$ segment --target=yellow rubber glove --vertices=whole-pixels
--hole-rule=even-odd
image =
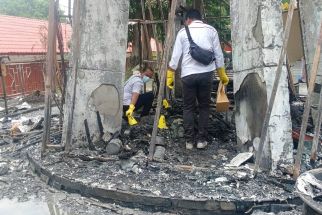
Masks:
[[[135,110],[135,106],[132,104],[131,103],[127,111],[126,112],[126,116],[128,117],[133,115],[133,111]]]
[[[136,119],[131,115],[129,115],[128,118],[128,122],[130,126],[136,125],[138,123]]]
[[[167,87],[171,89],[171,91],[174,87],[174,82],[175,74],[173,70],[169,69],[167,71],[167,78],[166,83]]]
[[[164,115],[161,115],[159,119],[158,126],[159,129],[168,129],[168,128],[166,124],[166,120]]]
[[[229,83],[229,79],[227,75],[224,67],[219,67],[221,68],[217,68],[217,73],[219,77],[223,84],[223,85],[227,85]]]
[[[163,99],[162,103],[164,108],[166,109],[170,108],[170,106],[167,100],[165,99]]]

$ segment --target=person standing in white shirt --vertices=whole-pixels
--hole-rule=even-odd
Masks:
[[[181,77],[183,88],[183,99],[184,105],[183,115],[186,144],[186,149],[192,150],[196,142],[197,144],[197,148],[202,149],[207,146],[208,134],[207,129],[208,125],[209,113],[213,76],[213,71],[217,70],[220,79],[224,85],[228,84],[229,80],[226,74],[224,66],[224,59],[217,31],[211,26],[202,22],[200,11],[193,9],[187,11],[185,20],[185,24],[187,25],[193,40],[197,45],[203,49],[208,50],[214,53],[214,61],[207,65],[201,63],[192,58],[190,54],[190,45],[185,27],[178,32],[173,50],[172,56],[167,73],[167,86],[171,89],[173,88],[174,78],[174,73],[178,66],[181,56],[182,58],[181,73]],[[196,114],[196,100],[198,103],[199,114],[198,125],[198,132],[195,133],[194,119]]]

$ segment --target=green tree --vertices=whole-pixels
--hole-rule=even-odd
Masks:
[[[227,0],[204,0],[205,12],[205,16],[208,23],[216,28],[221,39],[222,40],[227,42],[230,41],[231,37],[231,30],[230,9],[230,2]]]
[[[48,0],[0,0],[0,6],[1,4],[0,10],[0,14],[4,14],[7,15],[24,17],[42,19],[47,19],[48,17]]]

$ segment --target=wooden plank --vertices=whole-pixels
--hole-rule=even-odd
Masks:
[[[294,11],[296,4],[296,0],[292,0],[290,4],[290,6],[286,23],[284,34],[283,46],[281,51],[278,65],[275,78],[269,103],[267,108],[266,113],[262,127],[260,141],[258,150],[256,154],[256,158],[254,171],[254,175],[256,175],[260,165],[263,151],[265,142],[267,135],[270,120],[272,111],[276,96],[279,83],[282,72],[282,69],[285,58],[291,27]]]
[[[155,148],[156,138],[158,130],[158,123],[162,106],[162,102],[164,95],[164,90],[166,78],[166,72],[168,67],[168,63],[170,54],[171,47],[174,42],[174,23],[177,0],[173,0],[171,6],[170,14],[169,14],[166,38],[165,45],[162,62],[160,72],[161,76],[160,83],[160,89],[158,94],[157,105],[154,121],[152,136],[149,149],[149,159],[152,160],[153,158]]]
[[[315,53],[312,67],[311,71],[310,76],[308,91],[308,95],[306,100],[305,107],[302,119],[301,130],[300,134],[299,141],[296,158],[295,159],[295,163],[294,168],[293,177],[296,178],[300,175],[300,169],[302,156],[304,148],[304,141],[307,128],[307,125],[310,111],[312,103],[312,96],[318,70],[321,52],[322,38],[322,21],[321,19],[320,31],[318,39]]]
[[[320,142],[320,134],[322,119],[322,90],[320,90],[320,95],[318,109],[318,114],[317,119],[318,119],[315,125],[314,137],[313,139],[311,153],[310,161],[313,163],[317,160],[317,155],[318,145]]]
[[[166,24],[167,20],[151,20],[135,19],[129,19],[129,23],[134,22],[140,23],[145,25],[156,24]]]
[[[64,146],[62,145],[54,145],[50,144],[52,145],[47,145],[48,150],[49,149],[62,150],[64,149]]]
[[[45,81],[45,99],[44,122],[44,131],[43,135],[41,153],[41,157],[43,157],[50,139],[49,137],[50,135],[51,111],[52,95],[52,88],[53,78],[56,71],[56,65],[55,61],[56,49],[57,22],[56,15],[56,0],[50,0],[49,5],[49,13],[48,26],[47,57]]]

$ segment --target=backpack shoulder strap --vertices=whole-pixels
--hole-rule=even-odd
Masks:
[[[190,31],[187,25],[185,25],[185,29],[188,37],[189,42],[191,43],[189,44],[194,43],[191,36]]]

